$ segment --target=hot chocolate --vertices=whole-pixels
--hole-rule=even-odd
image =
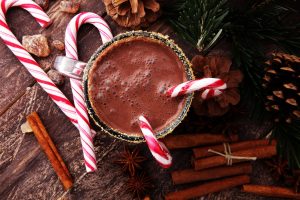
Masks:
[[[138,121],[138,116],[143,115],[147,117],[151,124],[155,132],[159,132],[172,123],[181,113],[185,105],[186,97],[171,98],[166,96],[165,92],[170,87],[181,83],[187,80],[187,76],[185,72],[185,68],[178,56],[172,49],[159,40],[145,37],[128,37],[120,40],[107,47],[95,60],[88,73],[87,90],[91,107],[100,120],[107,126],[114,130],[131,135],[141,136],[142,134],[139,128]]]

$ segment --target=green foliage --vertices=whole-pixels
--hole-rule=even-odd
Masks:
[[[247,90],[256,96],[260,98],[262,90],[260,81],[263,73],[262,64],[265,59],[265,54],[264,47],[266,43],[272,43],[283,49],[289,53],[295,53],[300,45],[300,23],[289,25],[283,23],[281,19],[294,10],[281,4],[279,0],[267,0],[263,1],[255,0],[251,0],[245,1],[244,5],[239,5],[238,7],[230,6],[227,0],[177,0],[166,12],[170,22],[178,33],[197,47],[201,53],[206,53],[221,37],[225,36],[225,39],[229,41],[232,46],[232,51],[235,65],[241,68],[245,75],[245,81],[247,84]]]
[[[263,96],[263,91],[261,82],[264,72],[263,67],[263,63],[266,59],[265,53],[266,49],[265,48],[266,44],[271,44],[283,49],[284,51],[295,54],[300,44],[299,30],[300,24],[286,25],[281,19],[293,11],[292,9],[280,4],[278,1],[260,1],[258,4],[257,1],[249,0],[246,5],[231,9],[230,13],[223,23],[227,24],[224,28],[224,32],[225,38],[229,41],[232,46],[233,61],[243,72],[245,76],[241,90],[242,98],[241,102],[251,109],[251,116],[256,120],[261,121],[262,117],[267,115],[264,113]]]
[[[228,19],[230,23],[225,29],[225,37],[231,42],[232,46],[234,63],[243,71],[245,78],[242,88],[242,101],[250,106],[254,119],[261,119],[261,116],[265,116],[263,101],[264,91],[262,87],[261,81],[264,73],[263,64],[266,58],[264,48],[266,44],[271,44],[284,51],[292,54],[296,54],[300,46],[300,23],[289,25],[285,24],[282,19],[294,10],[281,4],[277,1],[264,1],[258,5],[254,1],[250,1],[245,7],[239,10],[232,10]],[[296,121],[291,124],[284,123],[276,124],[273,135],[278,142],[278,153],[287,159],[291,168],[300,168],[300,121]]]
[[[295,121],[291,124],[277,124],[273,131],[273,136],[278,142],[277,148],[278,150],[278,154],[287,159],[289,163],[289,166],[293,168],[300,168],[300,120],[296,120],[298,121]]]
[[[243,71],[244,75],[244,80],[241,89],[241,104],[245,105],[252,110],[252,115],[254,119],[262,121],[262,116],[266,115],[263,102],[264,91],[261,83],[264,72],[264,63],[267,58],[266,54],[268,50],[266,46],[278,49],[280,51],[296,55],[299,53],[300,41],[300,22],[296,20],[292,21],[284,20],[288,15],[297,11],[286,6],[287,1],[273,0],[253,0],[239,1],[239,6],[234,6],[230,0],[178,0],[166,12],[170,22],[178,33],[197,47],[202,54],[206,54],[211,47],[222,38],[228,41],[231,46],[234,65]],[[278,124],[274,130],[273,135],[278,141],[278,149],[280,154],[288,158],[290,166],[300,168],[300,120],[291,124]]]
[[[223,31],[222,29],[224,25],[223,21],[228,14],[230,9],[226,6],[227,0],[194,0],[184,1],[180,0],[172,7],[172,13],[174,14],[178,14],[177,11],[180,12],[177,18],[171,14],[169,18],[170,18],[170,22],[178,32],[180,32],[182,36],[193,44],[195,44],[199,51],[205,52],[216,43],[216,42],[221,36]]]
[[[250,78],[256,89],[260,89],[261,85],[260,82],[263,71],[261,66],[265,58],[265,53],[264,48],[265,44],[274,44],[286,51],[290,53],[295,53],[300,45],[300,24],[285,25],[281,19],[294,10],[276,3],[276,1],[264,1],[260,4],[256,4],[255,1],[249,1],[247,5],[240,9],[232,9],[225,23],[229,24],[224,29],[225,34],[227,39],[232,42],[234,62],[242,69],[248,78]]]

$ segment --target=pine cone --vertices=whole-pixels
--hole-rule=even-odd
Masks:
[[[220,95],[216,97],[210,99],[204,100],[201,97],[199,93],[195,93],[195,97],[193,101],[193,107],[197,115],[201,115],[214,116],[220,116],[224,114],[229,110],[230,106],[238,104],[240,100],[240,96],[238,87],[243,78],[243,76],[240,70],[231,70],[231,66],[232,62],[228,57],[220,56],[211,56],[205,57],[198,55],[192,59],[192,64],[195,74],[197,78],[201,78],[206,77],[206,78],[213,77],[222,79],[227,85],[227,89]]]
[[[265,89],[265,105],[267,110],[273,113],[276,122],[286,121],[287,123],[291,123],[295,119],[299,119],[300,117],[300,58],[296,56],[282,53],[276,53],[278,54],[273,54],[271,59],[266,62],[265,73],[263,80],[263,86]]]
[[[111,16],[113,20],[114,20],[121,26],[134,28],[140,25],[142,26],[146,26],[153,22],[158,18],[160,14],[159,9],[160,11],[160,4],[155,1],[157,0],[103,0],[104,4],[105,4],[107,13]]]

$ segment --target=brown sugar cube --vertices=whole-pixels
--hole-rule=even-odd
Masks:
[[[47,38],[44,36],[40,34],[36,35],[29,36],[31,35],[29,35],[23,36],[22,40],[22,44],[25,49],[30,53],[35,55],[39,57],[45,57],[49,56],[50,52],[50,47],[49,49]]]
[[[52,46],[57,49],[61,51],[62,51],[66,48],[65,47],[64,43],[59,40],[55,40],[52,42]]]
[[[80,6],[80,1],[76,0],[72,0],[66,1],[64,0],[60,2],[60,10],[67,13],[73,13],[73,14],[77,12],[79,10]]]

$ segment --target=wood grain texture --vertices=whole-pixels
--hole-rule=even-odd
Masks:
[[[0,87],[0,115],[8,109],[11,104],[17,100],[21,95],[23,95],[27,87],[33,84],[34,82],[27,71],[1,40],[0,45],[0,64],[1,68],[0,79],[0,83],[2,87]],[[19,8],[13,8],[8,11],[6,16],[8,25],[15,34],[18,40],[21,41],[23,35],[30,34],[37,34],[40,30],[39,26],[32,18],[29,13]],[[22,24],[26,24],[28,26],[19,26]]]
[[[53,24],[47,29],[43,30],[28,12],[20,8],[10,8],[6,16],[8,24],[12,31],[16,36],[19,41],[21,41],[23,35],[30,35],[42,33],[47,36],[50,42],[56,39],[63,41],[66,27],[71,18],[75,15],[72,14],[64,13],[59,10],[59,1],[51,1],[50,7],[47,13],[53,22]],[[32,86],[35,82],[34,80],[13,54],[5,45],[1,40],[0,45],[0,64],[2,72],[0,74],[0,85],[2,86],[0,89],[0,115],[4,113],[18,98],[24,94],[27,87]],[[82,0],[80,11],[87,11],[94,12],[100,15],[104,15],[105,11],[102,1],[98,1]],[[34,57],[43,69],[48,70],[51,66],[56,56],[64,54],[65,53],[51,48],[52,54],[46,58],[40,58]],[[87,28],[83,28],[81,35],[86,35],[92,29],[92,25]],[[95,40],[98,41],[95,45],[99,46],[101,44],[101,40]],[[91,52],[95,51],[91,47]]]
[[[40,148],[35,138],[32,134],[23,134],[20,130],[20,126],[25,120],[26,115],[34,111],[40,113],[41,118],[58,149],[69,168],[70,172],[75,180],[85,173],[79,136],[77,129],[73,126],[59,110],[39,86],[35,85],[6,112],[0,119],[0,134],[1,145],[0,182],[1,186],[0,193],[2,197],[13,199],[21,199],[28,194],[32,194],[32,198],[39,199],[57,199],[63,192],[63,188],[45,155]],[[116,141],[105,134],[98,134],[96,142],[96,155],[100,158],[103,153],[106,152],[108,147]],[[14,111],[20,115],[13,115]],[[14,189],[17,185],[17,191]]]
[[[0,41],[0,65],[4,71],[0,73],[0,128],[0,199],[45,199],[50,200],[61,199],[134,199],[131,193],[126,190],[126,182],[128,177],[121,172],[119,167],[112,162],[115,157],[125,143],[114,139],[102,132],[98,131],[95,139],[95,144],[98,168],[96,173],[86,174],[83,162],[79,133],[37,83],[32,79],[30,75],[3,43]],[[38,112],[54,142],[67,165],[75,181],[74,188],[68,192],[64,192],[63,188],[45,155],[41,150],[34,136],[30,134],[21,134],[20,125],[25,121],[25,117],[33,111]],[[54,23],[47,29],[42,30],[27,12],[18,8],[10,9],[7,15],[9,25],[20,41],[22,35],[41,33],[46,35],[50,42],[57,39],[63,41],[65,29],[69,20],[75,15],[59,12],[59,1],[50,1],[50,6],[47,12]],[[190,167],[191,152],[187,150],[174,151],[172,153],[175,164],[169,169],[162,169],[151,157],[151,155],[145,144],[141,144],[142,153],[150,158],[144,166],[145,170],[152,179],[154,187],[150,194],[152,199],[158,200],[163,199],[165,194],[187,186],[173,186],[170,176],[171,171]],[[102,43],[98,31],[91,25],[83,25],[78,34],[79,59],[86,62],[92,54]],[[164,20],[159,20],[146,30],[155,31],[169,35],[184,51],[190,59],[197,53],[196,49],[180,38]],[[118,26],[106,15],[102,0],[82,0],[80,11],[87,11],[94,12],[104,17],[109,24],[114,35],[129,30]],[[227,199],[264,200],[269,199],[241,193],[238,188],[210,195],[203,198],[208,200]],[[237,122],[242,137],[246,139],[259,137],[259,133],[269,129],[268,125],[259,126],[244,119]],[[274,183],[263,162],[255,162],[252,180],[254,184]],[[50,68],[56,56],[65,54],[57,50],[52,49],[52,53],[49,57],[37,60],[46,71]],[[175,132],[179,133],[188,132],[191,128],[189,123],[186,119]],[[71,92],[69,82],[67,81],[60,89],[71,99]],[[222,52],[222,46],[216,50]]]

